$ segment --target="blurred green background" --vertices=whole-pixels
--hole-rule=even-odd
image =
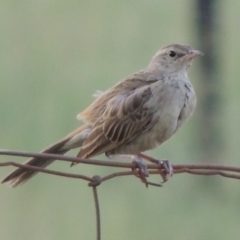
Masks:
[[[1,0],[0,5],[0,111],[1,115],[0,136],[0,148],[33,151],[38,151],[59,139],[80,125],[74,117],[92,101],[92,95],[97,89],[104,90],[130,74],[146,66],[153,55],[161,46],[172,43],[186,43],[198,48],[202,38],[196,37],[196,2],[184,0],[116,1],[78,1],[74,0],[66,1],[25,1]],[[118,178],[101,185],[99,190],[102,224],[102,239],[141,239],[212,240],[239,239],[240,229],[239,205],[240,201],[240,181],[218,177],[205,177],[182,174],[175,176],[160,189],[152,187],[146,188],[134,177]],[[95,239],[95,214],[92,191],[85,182],[43,174],[39,174],[25,185],[15,189],[11,189],[4,185],[0,185],[0,239],[14,240],[19,239],[29,240],[56,239]],[[206,154],[199,144],[199,132],[209,131],[207,125],[203,130],[200,124],[199,104],[192,118],[172,139],[157,150],[149,152],[152,156],[169,160],[173,163],[198,163],[210,161],[215,163],[239,166],[240,119],[239,96],[240,82],[240,44],[239,16],[240,2],[235,0],[223,1],[218,1],[215,23],[216,27],[216,53],[218,61],[216,87],[221,97],[217,120],[219,136],[221,143],[210,159],[206,159]],[[114,170],[110,169],[80,165],[70,169],[68,163],[58,162],[51,165],[51,169],[91,175],[96,174],[103,176]],[[205,96],[201,84],[201,73],[200,62],[198,59],[190,70],[189,75],[196,90],[200,102]],[[1,156],[1,161],[10,160],[22,162],[23,158]],[[0,178],[4,177],[13,167],[0,168]],[[159,182],[160,178],[155,176],[150,180]]]

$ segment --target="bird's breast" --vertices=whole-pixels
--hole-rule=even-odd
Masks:
[[[156,146],[161,144],[170,138],[179,128],[192,114],[195,108],[196,104],[196,98],[195,93],[191,84],[187,78],[183,79],[179,79],[175,78],[174,79],[166,82],[165,86],[162,86],[154,88],[155,94],[153,94],[154,98],[153,101],[156,108],[154,115],[156,119],[155,122],[156,122],[151,131],[152,136],[150,145]]]

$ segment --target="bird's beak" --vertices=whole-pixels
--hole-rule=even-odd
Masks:
[[[197,57],[203,56],[204,54],[200,51],[196,50],[193,50],[189,51],[189,53],[184,57],[187,59],[191,60]]]

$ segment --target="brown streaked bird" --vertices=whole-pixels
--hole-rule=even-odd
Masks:
[[[84,125],[77,129],[55,144],[42,151],[43,153],[64,154],[73,148],[81,148],[77,156],[81,158],[89,158],[104,153],[108,156],[121,155],[137,156],[142,152],[155,148],[170,138],[179,128],[192,114],[196,104],[196,98],[194,90],[187,75],[187,70],[195,58],[203,55],[200,51],[196,50],[189,46],[177,44],[173,44],[162,48],[155,55],[145,69],[135,73],[104,92],[99,93],[94,102],[76,117],[83,121]],[[7,183],[14,187],[28,180],[38,172],[30,170],[18,168],[1,181]],[[30,158],[25,164],[32,166],[46,167],[55,160],[35,158]]]

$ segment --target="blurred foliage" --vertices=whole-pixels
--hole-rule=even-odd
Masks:
[[[187,43],[197,48],[195,30],[196,11],[194,1],[159,1],[155,0],[147,1],[76,1],[72,0],[68,1],[27,1],[1,0],[0,6],[0,110],[1,114],[0,147],[4,148],[31,151],[37,151],[57,140],[81,124],[75,119],[75,115],[86,107],[92,100],[91,95],[98,89],[106,89],[123,78],[147,65],[149,60],[159,47],[174,42]],[[115,179],[99,187],[102,221],[102,239],[109,239],[192,239],[196,240],[207,239],[217,240],[236,239],[239,233],[240,216],[238,212],[240,194],[238,181],[223,179],[219,177],[209,177],[208,184],[202,185],[200,177],[183,175],[174,177],[160,189],[151,187],[147,189],[136,179],[130,177]],[[95,224],[94,207],[91,190],[84,182],[41,174],[28,183],[14,190],[4,186],[0,186],[0,239],[36,239],[95,239]],[[216,162],[231,165],[239,165],[240,119],[239,99],[240,77],[240,47],[239,16],[240,4],[237,0],[219,1],[217,22],[218,28],[217,56],[219,65],[217,69],[222,85],[217,87],[221,93],[221,115],[218,120],[221,127],[224,147],[220,149]],[[201,162],[202,155],[198,145],[198,107],[193,117],[168,143],[149,154],[163,159],[168,158],[174,163]],[[111,171],[107,169],[80,165],[70,169],[66,163],[55,163],[51,168],[63,171],[103,175]],[[189,73],[199,98],[204,98],[200,88],[201,74],[197,60]],[[0,168],[0,177],[10,171],[10,168]],[[11,157],[1,157],[1,162]],[[159,181],[158,176],[151,180]],[[208,131],[207,127],[200,131]],[[20,162],[20,158],[13,159]]]

